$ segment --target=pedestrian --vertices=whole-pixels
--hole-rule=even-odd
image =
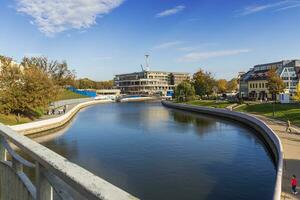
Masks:
[[[295,196],[298,192],[296,190],[297,182],[296,175],[293,175],[291,180],[292,192]]]
[[[66,113],[67,105],[64,105],[63,111],[64,115]]]
[[[292,132],[291,127],[291,123],[288,119],[287,121],[286,132],[292,133],[290,132]]]

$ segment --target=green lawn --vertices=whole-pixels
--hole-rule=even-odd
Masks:
[[[64,100],[71,99],[84,98],[88,98],[88,96],[81,95],[73,92],[69,90],[64,89],[60,94],[61,95],[59,95],[57,100]]]
[[[185,102],[188,104],[200,106],[212,107],[217,108],[225,108],[230,105],[233,104],[226,101],[222,101],[208,100],[193,100],[195,101],[191,101]]]
[[[300,126],[300,104],[275,104],[275,117],[273,118],[279,119],[285,121],[289,119],[293,125],[294,124]],[[259,114],[272,118],[273,109],[273,105],[269,103],[263,103],[265,104],[245,105],[240,107],[236,109],[238,111]]]
[[[22,117],[20,117],[20,121],[18,123],[17,118],[17,116],[15,115],[10,115],[0,114],[0,123],[2,123],[6,125],[13,125],[25,123],[32,121],[30,118]]]

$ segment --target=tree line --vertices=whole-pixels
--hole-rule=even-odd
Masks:
[[[0,56],[0,113],[5,114],[14,114],[18,116],[22,115],[33,118],[41,116],[48,107],[50,102],[55,101],[62,89],[66,85],[74,85],[75,81],[75,72],[70,70],[66,62],[52,61],[45,57],[24,57],[19,65],[15,63],[12,58],[4,56]]]
[[[237,90],[238,86],[238,81],[235,77],[229,81],[228,81],[224,79],[215,79],[212,74],[213,73],[205,71],[201,69],[200,70],[193,74],[193,76],[191,80],[186,80],[181,83],[176,87],[175,91],[175,95],[178,101],[188,101],[194,99],[196,95],[200,97],[201,98],[214,96],[218,94],[224,94],[227,92],[234,92]]]
[[[74,70],[70,70],[66,61],[49,60],[47,57],[24,57],[20,64],[15,63],[12,58],[0,55],[0,113],[5,114],[11,114],[33,118],[41,116],[48,108],[50,103],[58,99],[60,95],[64,90],[66,86],[71,86],[82,89],[109,89],[113,87],[113,81],[94,81],[86,78],[84,79],[76,79],[76,74]]]
[[[227,92],[232,92],[237,91],[238,87],[238,79],[234,78],[229,81],[222,79],[215,79],[210,72],[206,72],[201,69],[193,74],[192,79],[184,81],[177,86],[175,90],[175,96],[178,101],[187,101],[195,99],[196,96],[199,96],[200,98],[207,97],[207,98],[218,95],[223,94]],[[283,80],[278,74],[274,68],[271,68],[267,73],[267,88],[269,92],[274,97],[279,94],[284,92],[286,85]],[[296,91],[294,96],[294,100],[300,101],[300,84],[298,83],[296,87]]]
[[[114,83],[113,80],[105,81],[94,81],[87,78],[82,78],[84,79],[79,79],[75,81],[75,87],[81,89],[112,89],[114,87]]]

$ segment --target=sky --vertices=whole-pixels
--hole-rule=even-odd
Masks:
[[[24,56],[46,56],[50,59],[66,60],[71,68],[75,70],[78,78],[86,77],[95,80],[111,80],[115,74],[134,72],[141,70],[140,64],[145,65],[144,55],[149,54],[150,70],[157,70],[193,73],[200,69],[211,72],[217,78],[230,79],[237,76],[238,71],[246,71],[251,67],[257,64],[278,61],[285,59],[300,59],[300,0],[188,0],[0,0],[0,54],[11,57],[19,63]]]

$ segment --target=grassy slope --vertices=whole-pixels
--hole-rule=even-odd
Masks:
[[[188,104],[202,106],[212,107],[217,108],[225,108],[230,105],[233,104],[226,101],[217,102],[214,100],[196,100],[194,101],[190,101],[186,103]]]
[[[81,95],[68,90],[63,90],[60,95],[59,95],[57,100],[64,100],[71,99],[84,98],[88,98],[88,96]]]
[[[288,119],[294,124],[300,126],[300,104],[275,104],[275,117],[273,118],[279,119],[285,121]],[[237,111],[253,113],[260,114],[272,118],[273,109],[273,105],[272,104],[264,103],[266,104],[246,105],[245,105],[236,109]]]
[[[25,123],[32,121],[30,118],[24,117],[20,117],[20,121],[18,123],[16,119],[17,119],[16,115],[8,115],[0,114],[0,123],[2,123],[6,125],[13,125]],[[58,100],[65,100],[70,99],[83,98],[87,98],[87,96],[81,95],[68,90],[63,90],[60,95],[59,94]]]
[[[2,123],[6,125],[13,125],[25,123],[32,121],[31,119],[24,117],[20,117],[20,121],[18,123],[17,121],[17,117],[14,115],[8,115],[0,114],[0,123]]]

